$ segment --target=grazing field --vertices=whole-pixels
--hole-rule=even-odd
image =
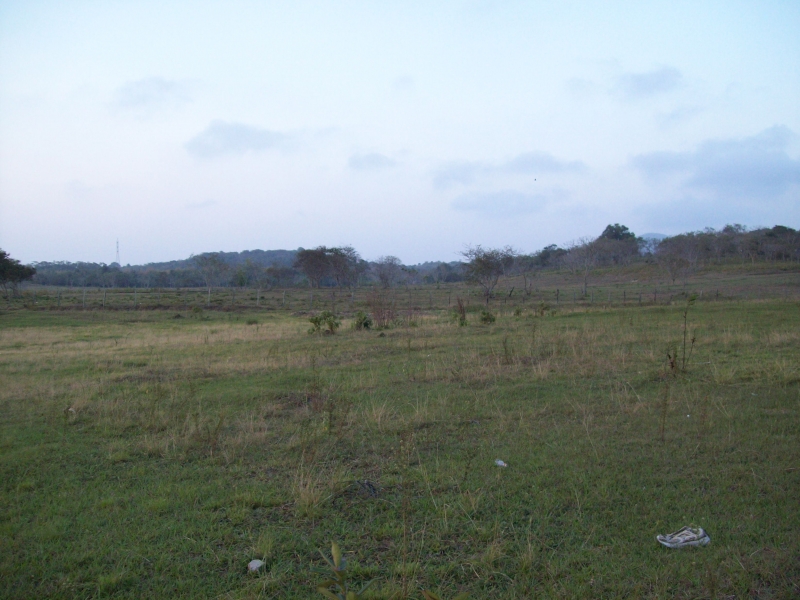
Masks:
[[[367,598],[421,598],[423,588],[448,598],[467,591],[471,598],[640,597],[652,598],[799,597],[800,584],[800,302],[781,293],[774,299],[690,301],[677,295],[671,304],[558,304],[492,305],[497,321],[484,325],[474,299],[463,328],[453,318],[442,289],[428,307],[420,301],[383,331],[351,329],[353,297],[336,335],[309,334],[309,316],[278,307],[229,311],[189,310],[10,310],[0,314],[0,596],[10,598],[64,597],[311,598],[323,576],[312,571],[334,539],[343,547],[354,581],[376,580]],[[713,540],[708,547],[672,550],[659,546],[654,537],[691,524],[706,528]],[[266,563],[258,574],[247,574],[247,563],[257,557]]]

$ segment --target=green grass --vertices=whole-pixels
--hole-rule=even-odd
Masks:
[[[498,321],[484,326],[473,309],[467,327],[458,327],[443,307],[416,312],[414,327],[398,326],[382,332],[351,330],[347,318],[336,335],[308,335],[308,318],[285,311],[204,312],[175,319],[175,311],[8,311],[0,315],[0,576],[2,597],[137,597],[310,598],[321,577],[312,571],[334,539],[343,547],[355,580],[377,579],[367,598],[420,598],[422,588],[450,597],[467,590],[473,598],[623,597],[674,598],[759,597],[788,598],[800,595],[800,304],[785,300],[699,302],[688,312],[689,337],[697,337],[684,373],[670,370],[666,352],[682,351],[682,303],[677,299],[669,306],[560,306],[539,316],[533,304],[492,307]],[[654,537],[691,523],[707,528],[713,540],[709,547],[677,551],[660,547]],[[245,565],[255,557],[268,563],[259,575],[248,575]]]

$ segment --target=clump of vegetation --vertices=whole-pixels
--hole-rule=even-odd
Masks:
[[[356,600],[362,596],[366,590],[370,587],[374,580],[368,582],[362,586],[359,592],[355,592],[351,588],[352,583],[349,579],[349,575],[346,568],[346,561],[337,543],[333,541],[331,551],[331,558],[329,558],[320,550],[319,552],[328,565],[329,569],[315,569],[315,571],[328,575],[329,578],[324,581],[317,586],[317,591],[326,597],[335,600]]]
[[[456,300],[456,307],[454,308],[453,317],[457,324],[462,327],[467,325],[466,306],[462,298],[458,297]]]
[[[354,317],[353,328],[356,330],[371,330],[373,323],[371,316],[367,313],[360,310],[355,313]]]
[[[392,296],[386,291],[373,290],[367,298],[367,303],[370,309],[372,317],[374,320],[374,326],[378,329],[385,329],[389,328],[396,318],[396,302]]]
[[[480,319],[481,323],[486,324],[493,324],[496,320],[496,316],[487,309],[483,309],[480,313]]]
[[[371,586],[375,580],[371,580],[362,586],[359,592],[355,592],[351,588],[352,583],[346,568],[347,564],[337,543],[333,541],[331,551],[331,558],[327,557],[320,549],[319,552],[328,565],[328,568],[313,568],[314,571],[328,576],[328,578],[317,586],[317,591],[326,597],[335,600],[358,600]],[[421,590],[424,600],[444,600],[440,595],[428,590]],[[453,600],[466,600],[469,596],[466,592],[453,597]]]
[[[308,319],[313,326],[309,329],[309,334],[321,333],[323,332],[330,335],[335,334],[341,324],[334,313],[330,311],[323,311],[323,312]]]

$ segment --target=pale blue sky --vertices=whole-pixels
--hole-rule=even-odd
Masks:
[[[23,261],[64,260],[114,261],[114,243],[119,237],[123,263],[169,260],[205,251],[310,247],[350,243],[368,259],[391,253],[406,262],[455,259],[466,244],[512,245],[525,252],[599,233],[607,223],[622,222],[638,233],[673,233],[729,223],[800,226],[800,4],[793,2],[303,2],[5,2],[0,5],[0,246]]]

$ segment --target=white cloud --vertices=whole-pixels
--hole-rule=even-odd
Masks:
[[[286,148],[291,141],[293,136],[281,132],[277,132],[239,123],[230,123],[220,120],[216,120],[211,122],[207,128],[185,144],[186,150],[192,155],[202,158],[210,158],[227,155],[242,155],[248,152],[256,152],[271,149]]]
[[[117,109],[137,112],[153,110],[168,107],[177,107],[188,103],[192,101],[188,86],[180,82],[164,79],[160,77],[151,77],[140,80],[129,82],[117,89],[112,100],[112,106]]]
[[[617,78],[614,91],[626,99],[633,100],[650,97],[669,92],[679,88],[683,83],[683,76],[677,68],[665,66],[648,72],[640,73],[626,73]]]

